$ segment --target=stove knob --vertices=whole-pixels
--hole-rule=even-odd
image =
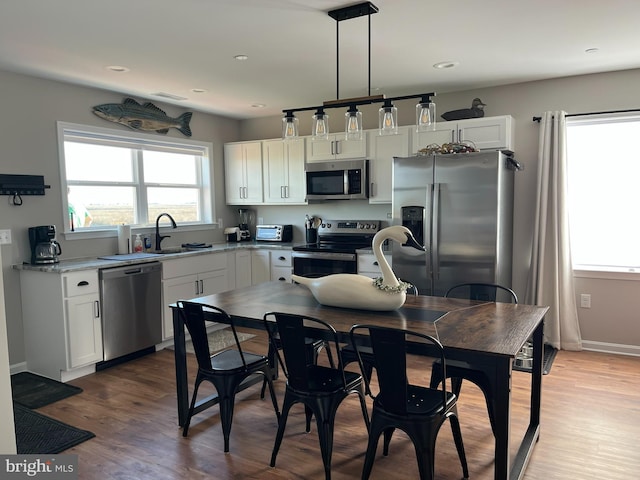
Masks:
[[[331,228],[332,224],[331,226],[331,223],[327,223],[326,226],[327,228]]]

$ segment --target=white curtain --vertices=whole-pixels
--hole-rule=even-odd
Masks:
[[[569,350],[581,350],[581,338],[578,320],[571,258],[568,213],[567,183],[566,134],[566,113],[562,111],[548,111],[542,116],[540,126],[537,183],[536,212],[532,253],[526,296],[527,303],[550,307],[545,319],[544,333],[546,342],[557,348]]]

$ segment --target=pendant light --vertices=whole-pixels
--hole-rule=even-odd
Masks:
[[[355,105],[351,105],[345,115],[345,140],[361,140],[363,135],[362,114]]]
[[[433,131],[436,125],[435,118],[435,103],[431,102],[429,96],[423,96],[420,101],[416,106],[416,132]]]
[[[284,116],[282,120],[282,138],[286,140],[289,139],[298,137],[298,120],[293,113],[293,111],[287,111]]]
[[[362,113],[358,110],[358,106],[385,102],[379,110],[379,135],[398,134],[397,107],[392,103],[396,101],[417,98],[421,99],[416,108],[416,128],[418,132],[435,129],[435,104],[429,99],[437,94],[433,92],[387,98],[383,95],[371,95],[371,15],[379,12],[378,8],[370,2],[364,2],[329,11],[328,15],[336,21],[336,100],[325,101],[322,106],[307,107],[283,110],[284,115],[283,119],[282,138],[286,139],[298,136],[298,119],[294,117],[294,112],[316,110],[313,116],[311,138],[315,140],[324,140],[329,138],[328,116],[323,109],[348,107],[345,117],[345,140],[363,140],[363,124]],[[341,21],[357,18],[368,15],[368,96],[340,100],[339,93],[339,25]]]
[[[392,135],[398,133],[397,114],[397,107],[393,106],[393,104],[391,100],[388,99],[384,101],[384,105],[379,109],[379,135]]]
[[[328,119],[329,116],[325,113],[323,108],[319,107],[313,116],[312,127],[312,139],[317,140],[327,140],[329,132]]]

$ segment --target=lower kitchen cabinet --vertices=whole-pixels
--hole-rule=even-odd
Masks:
[[[62,274],[24,270],[20,272],[23,319],[27,369],[33,373],[64,382],[90,372],[83,369],[103,360],[102,333],[98,270],[86,270]],[[32,296],[37,294],[37,300]]]
[[[181,259],[171,259],[163,261],[163,278],[162,282],[163,300],[163,340],[167,340],[173,337],[173,323],[172,310],[169,305],[179,300],[187,300],[195,297],[208,295],[228,290],[227,267],[227,256],[225,252],[204,255],[200,255]]]
[[[252,286],[261,283],[266,282],[271,280],[270,267],[270,250],[260,249],[251,251],[251,270]]]
[[[291,282],[292,267],[290,250],[274,249],[261,249],[252,251],[252,263],[251,267],[252,273],[252,285],[269,281],[278,281]]]
[[[358,269],[358,274],[365,275],[374,278],[380,277],[382,275],[379,263],[376,258],[375,254],[371,253],[357,253]],[[388,264],[392,267],[392,259],[390,253],[386,254],[386,252],[384,256]]]
[[[280,281],[288,283],[291,283],[292,268],[291,251],[277,250],[272,250],[270,253],[270,257],[271,281]]]

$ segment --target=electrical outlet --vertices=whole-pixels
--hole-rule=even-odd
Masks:
[[[392,213],[389,212],[385,215],[387,215],[387,219],[392,219]]]
[[[10,244],[12,243],[11,238],[11,230],[7,229],[3,230],[0,230],[0,245],[3,244]]]
[[[223,225],[223,220],[222,218],[218,218],[218,228],[222,229],[224,228]]]
[[[591,308],[591,295],[589,294],[581,294],[580,299],[580,304],[581,308]]]
[[[258,223],[259,225],[263,225],[264,224],[264,220],[263,217],[259,217],[258,219]]]

